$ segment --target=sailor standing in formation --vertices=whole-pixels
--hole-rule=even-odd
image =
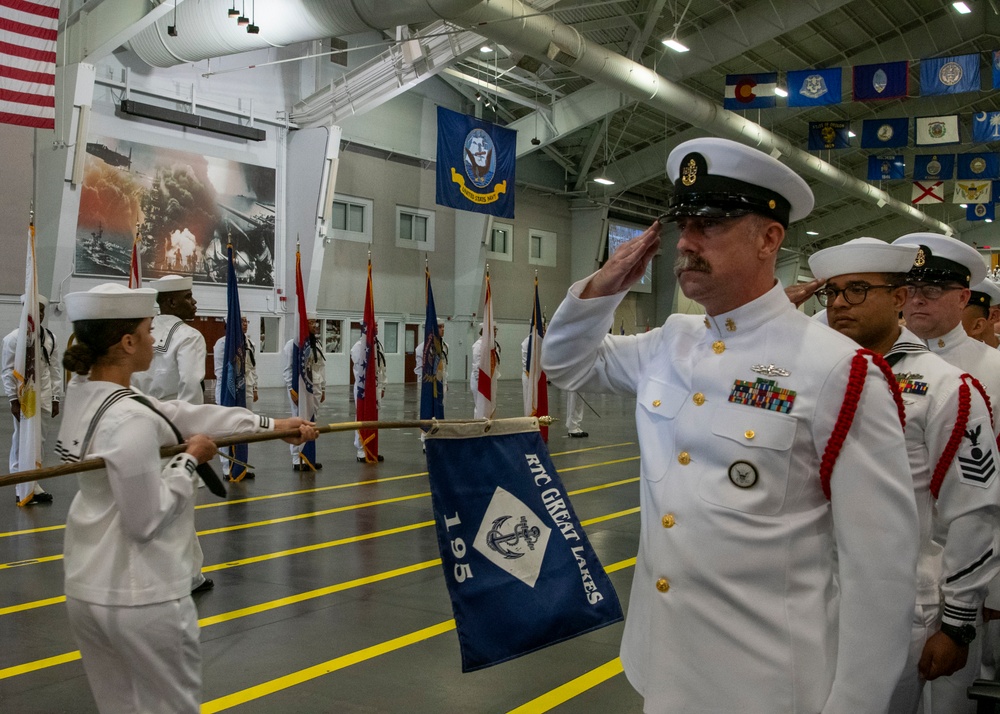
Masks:
[[[39,387],[40,405],[43,412],[54,418],[58,416],[63,392],[63,378],[57,343],[52,332],[43,326],[48,299],[39,295],[38,315],[41,328],[39,332],[42,352],[40,357],[41,371],[38,381]],[[19,326],[4,337],[2,347],[2,369],[0,373],[5,391],[10,401],[10,407],[14,422],[9,464],[10,473],[17,472],[20,468],[19,448],[21,405],[18,394],[19,383],[14,374],[17,349],[20,332]],[[52,494],[44,490],[37,481],[17,484],[14,488],[18,506],[23,506],[53,502]],[[43,437],[45,421],[41,420]],[[21,295],[22,306],[26,296]]]
[[[650,714],[687,711],[757,714],[884,714],[905,662],[915,595],[914,575],[918,548],[917,516],[901,421],[885,362],[793,308],[773,274],[787,224],[808,215],[814,200],[806,183],[783,164],[757,150],[726,140],[707,138],[683,142],[670,153],[667,167],[676,187],[666,219],[676,221],[679,234],[675,272],[685,295],[705,306],[707,316],[671,315],[662,327],[634,336],[608,335],[615,309],[659,249],[659,224],[617,250],[599,271],[574,285],[548,325],[542,367],[560,388],[637,394],[636,419],[640,445],[641,530],[639,550],[621,651],[622,665]]]
[[[255,351],[251,340],[247,334],[248,320],[244,315],[241,319],[241,326],[244,337],[245,350],[243,362],[245,385],[245,403],[249,407],[259,399],[257,383]],[[222,377],[225,360],[226,338],[225,334],[216,341],[213,350],[214,370],[216,375],[215,394],[215,404],[222,404]],[[232,461],[220,455],[223,475],[228,478],[231,473]],[[242,480],[255,479],[255,473],[240,467],[236,472],[243,471]]]
[[[71,630],[79,646],[87,679],[100,712],[116,714],[167,712],[198,714],[201,704],[201,661],[197,612],[189,592],[191,571],[201,564],[194,523],[196,468],[217,454],[212,436],[298,428],[297,442],[319,435],[312,425],[297,418],[272,420],[243,409],[191,404],[183,400],[160,401],[128,389],[134,373],[149,368],[156,344],[151,332],[155,291],[106,283],[65,297],[67,316],[72,323],[77,342],[66,351],[64,366],[77,374],[67,390],[67,407],[56,449],[65,463],[96,457],[105,459],[106,469],[83,473],[67,518],[64,551],[66,603]],[[158,449],[184,441],[187,450],[163,463]]]
[[[283,349],[283,376],[293,416],[299,416],[304,408],[308,418],[315,419],[318,414],[320,404],[325,402],[326,374],[326,358],[318,338],[319,322],[315,315],[309,315],[307,319],[309,332],[307,354],[301,367],[307,371],[307,376],[313,387],[312,394],[299,394],[300,385],[297,381],[296,360],[297,352],[295,339],[288,340]],[[316,459],[315,446],[305,449],[303,445],[291,445],[290,450],[293,471],[313,471],[322,469],[322,464]]]
[[[917,713],[925,681],[938,681],[959,672],[968,662],[978,674],[979,657],[969,657],[969,636],[975,636],[974,624],[987,592],[988,584],[1000,568],[995,546],[1000,536],[1000,464],[985,396],[975,379],[928,350],[926,344],[909,330],[898,325],[898,315],[907,298],[906,276],[918,255],[919,246],[910,244],[890,245],[872,238],[861,238],[816,252],[808,261],[814,276],[827,282],[817,293],[831,327],[887,359],[897,379],[906,413],[905,435],[920,524],[920,551],[917,568],[917,595],[909,657],[888,709],[893,714]],[[976,706],[964,696],[954,704],[964,709]],[[934,712],[960,712],[935,707]]]

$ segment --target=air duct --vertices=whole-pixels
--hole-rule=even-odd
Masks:
[[[257,0],[254,6],[254,24],[259,27],[259,34],[249,34],[227,15],[226,8],[215,2],[183,2],[177,6],[177,19],[164,17],[134,36],[126,46],[145,62],[153,67],[164,67],[271,47],[279,47],[301,42],[374,30],[388,29],[403,25],[427,22],[458,14],[476,4],[480,0]],[[177,36],[168,36],[168,24],[184,28]]]

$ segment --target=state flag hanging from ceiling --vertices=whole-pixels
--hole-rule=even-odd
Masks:
[[[977,203],[967,205],[966,210],[966,219],[969,221],[974,221],[987,220],[991,221],[995,220],[995,203]]]
[[[853,66],[853,101],[873,101],[906,97],[908,92],[909,62],[903,61]]]
[[[905,146],[908,144],[909,122],[909,117],[901,117],[897,118],[864,120],[862,125],[861,148],[889,148]]]
[[[1000,89],[1000,50],[991,52],[992,87],[994,89]]]
[[[957,179],[1000,179],[1000,154],[993,152],[980,152],[982,153],[959,154],[957,158]]]
[[[815,69],[792,71],[787,72],[788,95],[787,104],[791,107],[804,107],[837,104],[841,102],[842,86],[842,71],[840,67],[826,69]]]
[[[914,180],[950,180],[954,177],[955,154],[922,154],[914,156]]]
[[[850,148],[849,134],[850,126],[849,121],[822,121],[820,122],[809,122],[809,130],[808,147],[809,151],[819,150],[842,149]]]
[[[991,203],[992,197],[992,181],[988,180],[957,180],[955,186],[955,190],[953,196],[953,203],[964,203],[968,204],[977,203]]]
[[[622,620],[623,614],[614,588],[591,546],[538,431],[537,418],[499,419],[490,423],[440,424],[429,432],[425,443],[433,510],[442,565],[456,623],[464,673],[494,665]]]
[[[772,108],[776,106],[775,93],[777,82],[777,73],[760,73],[756,74],[731,74],[726,76],[724,104],[724,109],[736,111],[759,108]]]
[[[922,96],[928,96],[946,94],[952,94],[979,91],[981,87],[980,74],[980,58],[979,53],[940,58],[920,59],[920,92]]]
[[[914,181],[911,196],[911,204],[944,203],[944,181]]]
[[[902,154],[878,156],[875,155],[869,156],[868,165],[868,173],[867,177],[869,181],[886,180],[897,180],[905,178],[905,167],[904,158]]]
[[[960,143],[959,123],[957,114],[939,116],[917,117],[913,120],[915,124],[914,141],[915,145],[919,146],[953,144]]]
[[[974,113],[972,126],[973,130],[973,142],[978,143],[988,143],[1000,141],[1000,111],[986,111]]]
[[[440,107],[438,108],[436,199],[436,204],[506,218],[514,218],[514,200],[516,132],[506,128]]]

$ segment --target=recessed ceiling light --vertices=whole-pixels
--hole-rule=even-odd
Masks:
[[[602,175],[594,179],[595,182],[604,185],[614,185],[615,181],[607,177]]]
[[[809,235],[814,236],[819,235],[818,232],[814,231],[806,231],[806,234]]]
[[[661,40],[663,44],[676,52],[681,53],[688,52],[689,48],[673,38]]]
[[[789,96],[786,90],[780,87],[776,87],[774,91],[777,96],[785,97]]]
[[[964,2],[954,2],[952,4],[954,9],[960,14],[970,14],[972,11],[970,7]]]
[[[484,45],[480,47],[480,52],[483,53],[489,53],[493,51],[492,47],[488,45]]]

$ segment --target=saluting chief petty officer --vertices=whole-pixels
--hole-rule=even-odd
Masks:
[[[1000,531],[1000,481],[997,450],[985,397],[972,377],[929,351],[923,341],[898,323],[898,315],[907,298],[906,276],[919,252],[917,245],[893,245],[871,238],[860,238],[816,252],[808,261],[814,275],[827,283],[817,294],[825,308],[829,325],[866,348],[885,356],[896,376],[906,414],[905,434],[920,523],[920,550],[917,569],[917,598],[908,659],[888,710],[893,714],[915,714],[919,708],[924,682],[955,674],[970,661],[968,638],[976,636],[973,624],[985,598],[990,581],[1000,569],[995,547]]]
[[[783,164],[761,152],[727,140],[706,137],[682,143],[671,152],[666,165],[675,189],[665,220],[676,221],[679,234],[675,271],[684,294],[704,306],[707,316],[672,315],[662,327],[634,336],[608,335],[615,309],[659,248],[658,223],[617,251],[597,273],[573,285],[549,325],[543,350],[543,369],[559,388],[634,393],[641,455],[641,536],[620,658],[649,713],[697,712],[883,714],[905,661],[915,594],[914,574],[918,547],[917,517],[901,421],[881,357],[860,353],[857,344],[793,309],[773,273],[788,222],[806,217],[814,201],[807,184]]]

